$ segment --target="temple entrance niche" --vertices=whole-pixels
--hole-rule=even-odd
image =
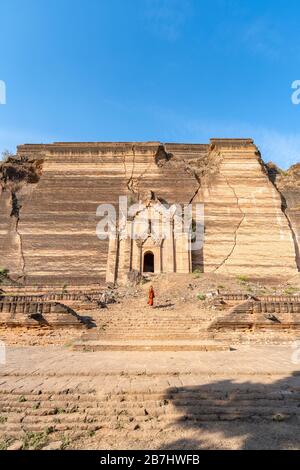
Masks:
[[[154,273],[154,256],[153,252],[149,251],[148,251],[144,254],[143,271],[145,273]]]
[[[184,227],[184,220],[182,216],[175,218],[175,211],[165,212],[170,209],[167,201],[162,200],[151,191],[145,195],[141,195],[137,209],[134,215],[128,214],[122,226],[118,228],[117,235],[109,238],[109,244],[106,281],[111,282],[117,282],[121,284],[126,284],[130,273],[152,273],[156,274],[165,273],[190,273],[192,266],[190,243],[190,231]]]

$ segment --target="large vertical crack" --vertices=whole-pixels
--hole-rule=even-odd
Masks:
[[[124,153],[123,158],[123,163],[127,190],[134,194],[135,194],[134,187],[134,177],[135,160],[136,156],[135,145],[133,145],[132,148],[132,156],[133,154],[132,162],[131,173],[129,177],[129,179],[127,173],[126,160],[126,156]]]
[[[134,186],[133,174],[134,176],[135,158],[136,156],[135,151],[135,147],[133,144],[132,149],[133,158],[132,161],[132,165],[131,174],[126,184],[127,187],[130,192],[134,193],[133,184]],[[125,165],[125,162],[124,163]]]
[[[233,245],[230,251],[226,257],[223,260],[214,270],[215,273],[219,268],[225,264],[232,255],[236,247],[237,243],[237,234],[244,220],[246,215],[242,210],[239,203],[239,199],[233,186],[229,183],[228,179],[224,177],[226,183],[233,193],[234,196],[236,200],[237,206],[242,216],[236,227],[234,231],[234,236]]]
[[[155,163],[158,167],[163,168],[174,167],[187,173],[195,179],[196,183],[196,187],[190,197],[189,201],[190,205],[195,199],[202,187],[204,179],[216,174],[219,171],[220,157],[218,152],[217,158],[212,158],[211,154],[206,157],[201,156],[197,161],[195,167],[183,158],[179,159],[169,151],[166,144],[160,143],[154,156]],[[134,173],[136,160],[136,149],[134,144],[132,148],[133,157],[131,173],[128,178],[128,169],[126,166],[125,156],[123,156],[123,160],[126,182],[126,186],[129,191],[136,196],[139,194],[139,188],[141,180],[151,167],[153,161],[151,160],[145,169],[141,174],[134,177]]]
[[[189,204],[192,204],[194,200],[198,194],[201,188],[201,181],[199,177],[195,171],[193,169],[193,175],[197,182],[198,183],[198,187],[196,189],[189,202]]]
[[[11,207],[12,207],[10,216],[14,218],[15,220],[15,225],[14,227],[18,240],[19,251],[21,263],[21,274],[18,279],[22,279],[25,283],[26,276],[25,272],[26,266],[24,253],[23,246],[23,241],[22,236],[19,230],[20,214],[20,213],[22,206],[19,200],[16,192],[12,191],[11,192]]]
[[[19,230],[19,223],[20,219],[18,218],[16,222],[16,224],[15,229],[19,239],[20,252],[20,256],[22,263],[21,269],[22,275],[19,277],[23,278],[23,279],[25,283],[26,277],[26,266],[24,253],[23,246],[23,241],[22,236]]]
[[[11,211],[10,214],[11,223],[7,234],[10,240],[12,253],[12,263],[10,257],[7,268],[11,271],[11,266],[13,269],[13,274],[19,280],[26,281],[26,264],[25,260],[22,234],[19,227],[20,221],[20,214],[22,206],[21,200],[30,193],[29,186],[38,184],[42,173],[43,161],[40,155],[28,156],[14,156],[10,155],[5,161],[0,164],[0,183],[2,190],[7,192],[10,196]]]

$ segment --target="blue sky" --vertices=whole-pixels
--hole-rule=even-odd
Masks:
[[[7,105],[0,105],[0,151],[7,149],[14,151],[17,144],[59,141],[137,141],[158,140],[164,142],[208,142],[210,137],[253,137],[260,148],[266,161],[272,160],[284,168],[300,160],[300,107],[291,103],[291,83],[300,77],[300,34],[299,30],[300,2],[276,0],[211,0],[0,0],[0,79],[6,82]]]

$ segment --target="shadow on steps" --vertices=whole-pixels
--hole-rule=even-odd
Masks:
[[[230,448],[230,442],[240,442],[240,449],[300,449],[299,427],[300,421],[300,370],[289,377],[268,384],[264,383],[246,382],[238,383],[231,380],[222,380],[199,386],[190,386],[168,389],[165,394],[165,401],[171,407],[176,409],[178,416],[170,426],[180,426],[183,438],[169,442],[161,449],[212,449],[212,442],[216,442],[216,448]]]

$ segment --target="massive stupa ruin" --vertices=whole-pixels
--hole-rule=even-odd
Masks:
[[[238,448],[299,448],[300,391],[299,369],[300,293],[298,241],[300,225],[300,165],[296,164],[286,172],[263,162],[259,151],[251,139],[212,139],[209,144],[115,143],[60,143],[19,146],[16,156],[8,156],[0,165],[0,449],[127,449],[152,447],[158,449]],[[106,208],[113,208],[120,217],[108,236],[101,226]],[[176,212],[178,206],[191,209],[187,224],[183,212]],[[194,238],[200,232],[201,244],[194,246]],[[3,359],[6,346],[8,350],[6,365]],[[126,212],[121,204],[126,200]]]
[[[18,147],[17,156],[9,159],[1,165],[0,182],[0,265],[9,271],[11,278],[27,285],[95,285],[124,278],[132,270],[143,271],[148,262],[154,272],[190,272],[194,270],[258,277],[290,277],[298,272],[299,264],[298,248],[299,220],[294,189],[286,191],[277,184],[275,170],[264,164],[258,149],[252,139],[211,139],[209,144],[181,144],[153,142],[81,143],[25,144]],[[129,245],[125,249],[114,247],[109,240],[99,240],[96,235],[97,218],[96,211],[98,206],[105,203],[117,206],[121,195],[136,201],[146,197],[170,204],[202,203],[204,208],[204,247],[191,253],[185,252],[178,241],[166,244],[162,240],[153,242],[149,238],[142,252]]]

